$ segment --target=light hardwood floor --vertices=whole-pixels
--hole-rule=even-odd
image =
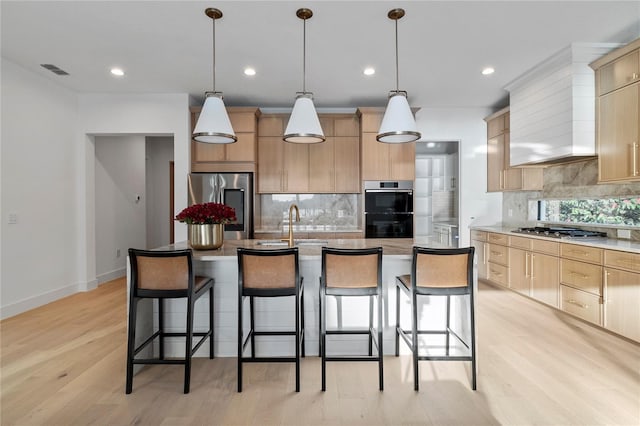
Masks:
[[[603,424],[640,425],[640,346],[624,340],[506,290],[481,284],[477,300],[478,369],[478,391],[470,391],[468,362],[420,362],[421,392],[413,392],[410,357],[385,357],[385,392],[377,391],[377,371],[375,363],[329,363],[326,392],[320,392],[320,362],[316,356],[303,359],[301,393],[295,394],[293,364],[247,364],[243,394],[236,393],[236,358],[195,359],[190,394],[182,395],[182,366],[149,366],[135,377],[133,395],[124,394],[126,333],[125,284],[123,278],[103,285],[91,292],[81,293],[1,322],[1,425],[52,425],[125,424],[170,425],[246,424],[275,425],[327,424],[512,425],[598,425]]]

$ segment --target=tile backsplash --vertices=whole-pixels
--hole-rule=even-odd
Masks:
[[[256,211],[256,230],[279,232],[288,227],[289,206],[296,203],[300,212],[300,223],[294,223],[294,229],[312,231],[351,231],[360,229],[358,224],[359,210],[359,194],[261,194],[259,201],[259,211]]]
[[[597,184],[598,170],[597,160],[586,161],[548,167],[544,171],[544,185],[542,191],[503,192],[503,223],[508,226],[532,226],[536,224],[537,210],[537,200],[545,199],[600,198],[633,195],[640,195],[640,182],[616,184]],[[580,224],[580,228],[607,232],[609,236],[615,238],[617,229],[604,226],[591,227]],[[640,230],[632,230],[631,239],[640,241]]]

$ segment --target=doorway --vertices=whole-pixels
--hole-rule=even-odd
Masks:
[[[414,195],[414,238],[420,238],[429,237],[436,245],[444,247],[458,247],[459,223],[459,190],[458,186],[459,178],[459,141],[426,141],[416,143],[416,171]]]

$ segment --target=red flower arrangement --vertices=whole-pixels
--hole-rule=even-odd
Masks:
[[[189,224],[227,224],[237,220],[236,216],[235,209],[224,204],[212,202],[206,202],[208,203],[195,204],[186,208],[179,213],[175,218],[177,221]]]

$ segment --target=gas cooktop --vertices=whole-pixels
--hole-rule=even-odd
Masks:
[[[524,227],[511,231],[518,233],[529,234],[557,238],[604,238],[608,236],[605,232],[589,231],[577,228],[557,227]]]

